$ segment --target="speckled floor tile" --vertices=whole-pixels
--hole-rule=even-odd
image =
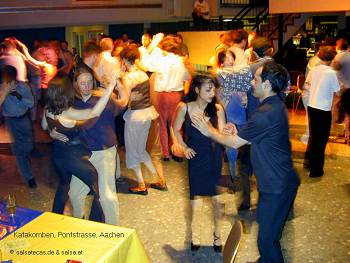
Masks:
[[[290,114],[291,132],[291,139],[293,150],[293,162],[302,180],[296,200],[292,219],[287,222],[283,234],[282,240],[283,254],[287,263],[297,263],[350,262],[350,147],[339,143],[329,143],[326,152],[325,175],[320,179],[310,179],[302,166],[302,159],[306,146],[299,140],[305,129],[303,111],[296,114]],[[127,193],[129,182],[133,180],[132,172],[126,169],[122,161],[122,173],[126,180],[118,185],[118,196],[120,203],[120,225],[136,229],[152,261],[159,263],[174,262],[185,263],[189,262],[211,263],[222,262],[222,255],[214,252],[212,246],[213,223],[212,219],[211,203],[209,199],[205,199],[203,213],[202,246],[198,252],[194,253],[189,250],[189,217],[188,181],[186,170],[186,162],[180,163],[172,161],[164,163],[164,173],[167,179],[169,191],[165,192],[150,189],[147,196],[132,195]],[[19,205],[44,211],[50,211],[52,203],[56,181],[52,168],[50,158],[50,146],[45,139],[36,145],[41,156],[32,157],[33,169],[38,179],[39,187],[35,193],[30,193],[19,176],[15,166],[13,156],[9,153],[6,136],[3,127],[0,127],[0,196],[4,196],[10,192],[16,194]],[[240,193],[226,193],[224,197],[226,202],[223,232],[223,239],[226,239],[234,220],[243,220],[245,229],[239,251],[235,262],[240,263],[254,260],[259,256],[256,244],[257,226],[255,219],[254,209],[249,213],[237,215],[236,205],[240,199]],[[252,195],[253,207],[257,201],[257,193],[255,188]],[[155,179],[146,174],[146,181],[151,182]],[[227,164],[225,164],[223,174],[228,174]]]

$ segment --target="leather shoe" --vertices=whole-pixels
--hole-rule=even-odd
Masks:
[[[198,251],[200,247],[200,245],[194,245],[191,241],[191,251]]]
[[[163,161],[168,162],[170,161],[170,157],[163,157]]]
[[[318,178],[323,176],[323,174],[311,173],[310,171],[309,177],[312,178]]]
[[[220,253],[222,252],[222,245],[215,245],[214,243],[213,247],[215,252]]]
[[[250,210],[250,206],[248,205],[246,205],[242,203],[238,208],[237,210],[238,210],[239,212],[248,211]]]
[[[28,185],[30,189],[34,189],[37,188],[37,184],[35,178],[30,178],[32,179],[28,180]]]
[[[145,187],[131,187],[130,189],[129,187],[129,192],[135,194],[143,195],[147,195],[148,193],[147,188]]]
[[[155,182],[157,183],[151,183],[150,186],[151,188],[156,189],[162,191],[168,191],[168,189],[166,183],[163,184],[159,182]]]
[[[176,162],[183,162],[183,158],[175,156],[172,156],[172,159]]]

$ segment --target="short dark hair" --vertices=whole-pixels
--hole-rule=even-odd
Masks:
[[[99,54],[101,51],[101,49],[99,45],[94,41],[90,40],[91,41],[88,41],[84,44],[83,49],[83,54],[86,55],[95,54]]]
[[[119,55],[121,59],[125,59],[126,60],[132,65],[134,64],[137,59],[140,59],[140,53],[137,45],[135,44],[132,44],[125,46]]]
[[[348,42],[343,38],[341,38],[336,41],[336,46],[340,48],[340,50],[347,50],[348,48]]]
[[[94,73],[92,69],[84,63],[78,63],[75,68],[74,73],[74,81],[77,81],[78,77],[82,74],[85,73],[92,74],[90,75],[94,76]]]
[[[265,37],[257,37],[252,41],[252,45],[253,51],[255,51],[260,58],[261,58],[267,55],[267,51],[272,47],[271,41],[269,40]]]
[[[8,65],[6,65],[0,68],[0,83],[2,83],[6,80],[5,79],[8,81],[12,81],[17,79],[17,69],[15,67]]]
[[[221,65],[223,64],[228,52],[231,53],[231,54],[235,61],[236,57],[235,54],[230,50],[223,49],[225,50],[221,50],[218,54],[217,56],[218,64]]]
[[[229,35],[232,41],[232,42],[237,44],[242,42],[243,40],[247,40],[248,38],[248,34],[249,36],[248,32],[243,29],[236,29],[238,30],[233,30],[229,32]]]
[[[74,90],[71,79],[66,76],[55,76],[49,83],[47,93],[47,110],[51,113],[55,115],[61,114],[65,110],[72,106],[74,102],[74,94],[75,96]]]
[[[270,82],[272,90],[273,91],[278,94],[288,88],[290,79],[288,71],[281,65],[277,63],[273,62],[268,62],[264,64],[263,63],[261,77],[263,82],[267,80]]]
[[[67,45],[68,47],[68,41],[66,40],[61,40],[60,43],[63,43]]]
[[[329,62],[333,60],[335,56],[335,52],[333,47],[331,46],[321,46],[319,50],[317,56],[323,61]]]

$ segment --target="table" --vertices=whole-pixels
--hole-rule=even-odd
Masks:
[[[12,262],[39,263],[37,262],[60,263],[68,262],[66,260],[74,260],[85,263],[98,263],[102,262],[107,263],[148,263],[150,260],[135,230],[121,227],[94,222],[48,212],[44,212],[31,221],[22,226],[12,233],[4,238],[0,242],[0,247],[2,254],[2,260],[8,260],[12,259]]]

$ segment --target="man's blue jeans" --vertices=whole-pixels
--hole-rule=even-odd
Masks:
[[[32,123],[27,113],[22,117],[16,118],[10,117],[6,117],[5,121],[13,142],[11,146],[12,151],[16,158],[17,165],[20,173],[23,178],[27,181],[33,178],[32,170],[29,157],[31,150],[32,152],[34,142],[33,133]]]

